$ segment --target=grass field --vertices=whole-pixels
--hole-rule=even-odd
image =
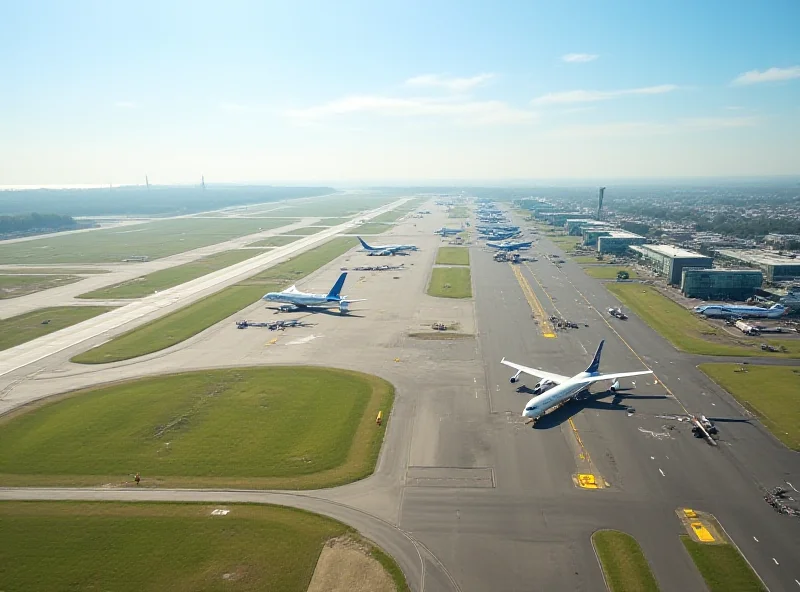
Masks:
[[[348,217],[341,217],[339,218],[323,218],[315,225],[330,227],[340,225],[352,219]]]
[[[92,318],[113,309],[109,307],[81,306],[69,306],[40,309],[21,315],[0,320],[0,350],[4,350]],[[47,324],[42,323],[47,320]]]
[[[640,284],[622,283],[609,283],[605,287],[620,299],[622,303],[673,344],[678,349],[690,353],[706,355],[755,356],[788,357],[793,358],[800,357],[800,341],[792,340],[784,341],[746,338],[730,335],[721,328],[716,327],[661,294],[652,287]],[[788,353],[768,353],[760,350],[760,344],[765,342],[777,346],[786,345]]]
[[[165,220],[62,236],[51,237],[30,241],[0,245],[0,264],[42,264],[119,262],[130,256],[143,255],[155,259],[222,242],[238,237],[290,224],[296,220],[266,219],[202,219],[185,218]]]
[[[702,364],[698,367],[713,380],[723,387],[745,407],[755,414],[768,429],[788,447],[796,451],[800,451],[800,399],[797,395],[800,391],[800,367],[761,366],[750,364],[743,366],[736,364]],[[736,372],[744,366],[747,372]]]
[[[380,234],[392,228],[392,224],[384,223],[369,222],[346,231],[344,234],[355,235],[359,235]]]
[[[323,227],[304,227],[282,233],[285,235],[308,236],[314,234],[326,229]]]
[[[0,568],[0,588],[6,592],[26,592],[36,590],[114,590],[119,592],[221,590],[291,592],[306,592],[326,540],[346,534],[360,539],[350,527],[329,518],[290,508],[261,505],[230,505],[82,502],[5,502],[0,502],[0,523],[3,527],[0,548],[3,564]],[[391,575],[402,573],[396,563],[383,552],[369,544],[373,555]],[[226,516],[214,516],[210,513],[221,506],[230,511]]]
[[[469,218],[469,211],[466,207],[462,206],[456,206],[451,208],[448,216],[450,218]]]
[[[71,360],[76,363],[95,364],[113,362],[137,357],[173,346],[197,334],[259,300],[265,293],[282,289],[336,258],[354,246],[357,242],[351,238],[336,238],[312,250],[307,251],[241,282],[167,315],[123,334],[106,343],[75,356]]]
[[[599,279],[616,279],[618,271],[628,271],[630,279],[634,279],[638,277],[636,271],[631,268],[623,266],[615,266],[607,265],[609,266],[598,265],[596,266],[584,266],[583,268],[585,273],[591,277]]]
[[[645,592],[650,591],[657,592],[659,588],[648,563],[637,541],[626,533],[610,530],[604,530],[593,533],[592,541],[598,555],[606,581],[611,592]]]
[[[396,200],[398,196],[384,195],[377,193],[370,195],[327,196],[308,200],[301,204],[293,205],[280,209],[280,215],[289,216],[350,217],[365,210],[372,210]]]
[[[576,246],[582,242],[582,238],[581,237],[565,235],[558,235],[554,236],[548,236],[549,240],[556,244],[563,250],[567,252],[571,251]]]
[[[582,264],[597,264],[608,263],[604,260],[599,260],[594,256],[574,255],[570,257],[575,263]]]
[[[247,245],[250,247],[278,247],[287,245],[301,238],[300,236],[290,236],[282,235],[267,238]]]
[[[736,548],[729,544],[709,544],[699,543],[693,540],[687,535],[681,535],[681,539],[684,545],[704,579],[709,592],[766,592],[766,589]]]
[[[109,270],[100,268],[62,268],[44,266],[40,267],[25,267],[4,268],[0,269],[0,274],[5,275],[24,274],[22,275],[39,274],[72,275],[109,273]]]
[[[12,275],[0,275],[0,299],[15,298],[47,289],[69,284],[84,279],[78,276],[54,275],[26,275],[14,274]]]
[[[380,409],[388,419],[393,399],[392,385],[376,377],[345,370],[292,366],[201,371],[142,379],[80,391],[0,419],[0,484],[96,485],[131,482],[130,476],[140,471],[143,485],[170,487],[196,486],[295,489],[331,487],[364,478],[373,472],[386,426],[375,426],[375,417]],[[324,394],[325,405],[318,404]]]
[[[134,279],[77,296],[84,299],[99,299],[138,298],[152,294],[159,291],[173,287],[235,264],[265,252],[257,250],[248,249],[227,251],[215,254],[193,262],[159,271]]]
[[[453,298],[470,298],[472,295],[470,270],[466,267],[441,267],[433,269],[429,286],[427,292],[430,296]]]
[[[437,254],[435,264],[440,265],[470,265],[469,255],[469,251],[467,248],[459,247],[439,247]]]

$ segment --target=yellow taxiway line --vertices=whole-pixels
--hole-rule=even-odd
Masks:
[[[598,489],[602,488],[606,485],[596,468],[588,452],[572,419],[569,417],[568,422],[576,439],[581,451],[580,455],[580,459],[585,461],[591,472],[584,474],[580,473],[576,475],[576,482],[581,488],[588,489]]]
[[[532,289],[523,275],[519,265],[509,263],[514,272],[516,278],[534,314],[538,321],[543,336],[547,338],[557,338],[554,330],[541,304],[535,295]]]

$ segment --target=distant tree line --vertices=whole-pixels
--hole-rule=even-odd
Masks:
[[[9,215],[0,216],[0,234],[23,234],[34,230],[45,229],[64,229],[77,227],[77,222],[69,215],[52,214],[28,213],[29,214]]]

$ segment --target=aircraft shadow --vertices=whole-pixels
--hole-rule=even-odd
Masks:
[[[313,309],[287,311],[285,312],[275,307],[266,307],[266,308],[274,311],[274,314],[296,314],[301,313],[308,316],[319,314],[338,317],[366,318],[363,315],[356,314],[351,311],[344,314],[334,310],[321,309],[311,310]]]
[[[668,399],[667,395],[628,395],[606,391],[598,393],[593,393],[582,399],[573,400],[559,408],[548,413],[535,422],[532,428],[545,430],[555,428],[568,421],[583,409],[590,409],[610,411],[627,412],[634,408],[621,402],[628,399],[635,400],[660,399]],[[612,401],[602,400],[613,394]]]

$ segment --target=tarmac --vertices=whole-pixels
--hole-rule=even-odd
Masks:
[[[518,265],[519,278],[510,264],[496,262],[479,244],[470,247],[474,299],[437,299],[424,294],[438,246],[449,242],[431,234],[436,227],[455,225],[438,205],[419,206],[435,212],[421,219],[409,218],[374,242],[410,242],[421,249],[404,257],[370,257],[354,249],[301,281],[300,290],[323,291],[333,284],[342,267],[404,263],[401,271],[351,272],[342,292],[368,301],[353,305],[353,313],[278,313],[259,302],[177,346],[135,360],[91,367],[68,363],[71,356],[108,338],[102,333],[0,375],[0,413],[37,399],[79,388],[134,377],[203,368],[271,364],[309,364],[349,368],[379,375],[396,385],[396,397],[375,475],[364,480],[329,490],[289,492],[124,489],[0,488],[0,499],[73,499],[247,501],[292,505],[329,515],[351,524],[390,553],[399,562],[413,590],[606,590],[590,538],[595,529],[616,528],[637,538],[663,591],[703,590],[705,585],[677,536],[685,531],[675,512],[682,506],[714,514],[771,590],[799,590],[800,521],[774,513],[760,491],[788,481],[800,489],[800,462],[729,396],[696,369],[696,357],[680,353],[633,314],[626,322],[608,317],[604,310],[619,303],[602,285],[569,260],[558,268],[542,255],[562,252],[543,236],[530,252],[540,261]],[[600,369],[612,372],[652,368],[658,380],[645,376],[624,383],[620,397],[601,391],[586,400],[569,404],[541,419],[532,429],[520,415],[536,379],[509,384],[510,369],[500,364],[501,358],[571,376],[587,367],[600,339],[607,340]],[[716,448],[693,437],[687,424],[674,418],[689,412],[720,418],[721,440]],[[264,321],[299,317],[308,325],[279,332],[255,328],[237,330],[235,320]],[[408,334],[428,331],[432,322],[456,323],[464,339],[423,341]],[[548,316],[555,313],[579,324],[579,328],[553,332],[556,337],[544,337],[538,307]],[[576,487],[576,474],[596,475],[600,490]]]

